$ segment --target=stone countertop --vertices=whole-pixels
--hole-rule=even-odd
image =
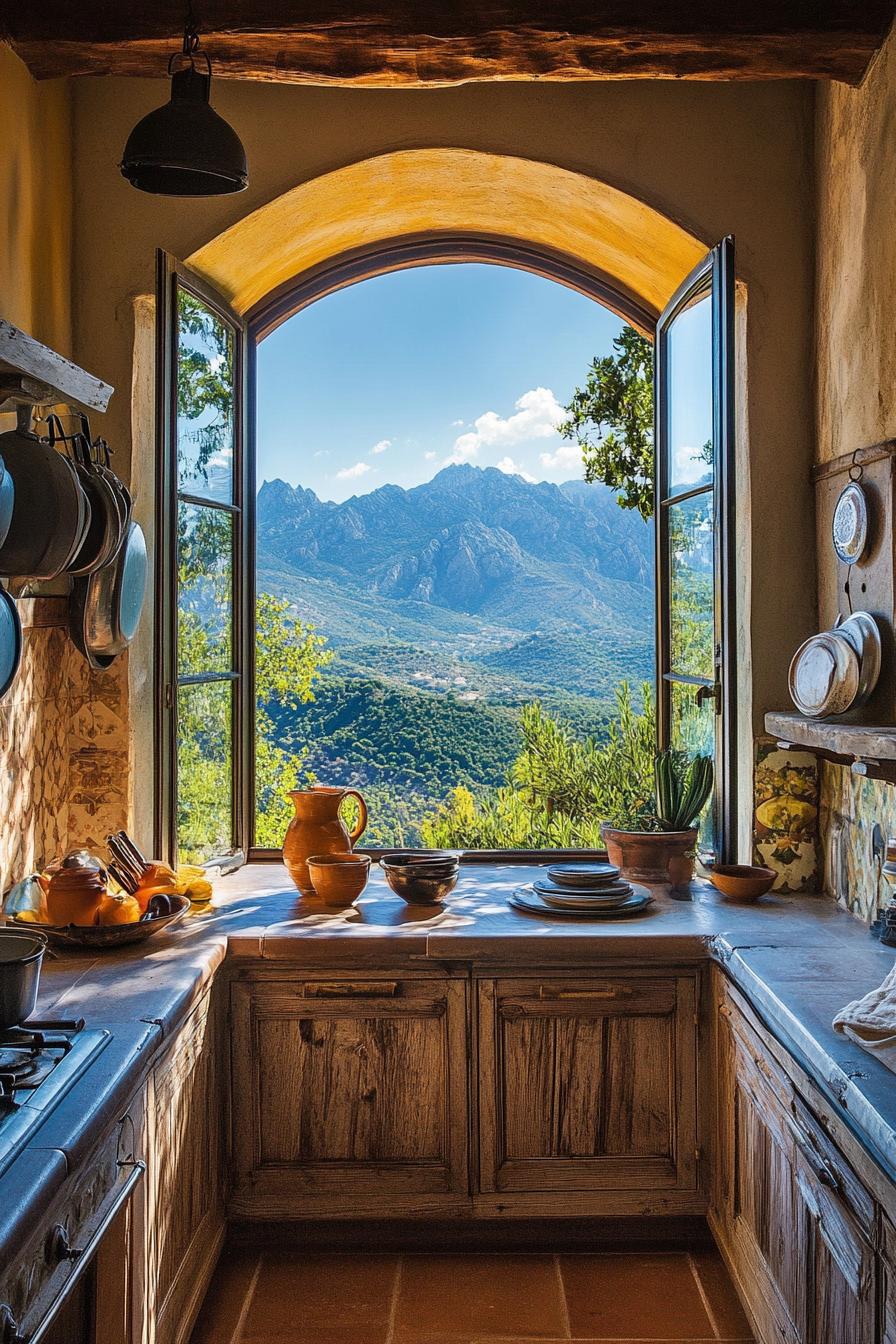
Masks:
[[[225,960],[291,963],[308,969],[471,964],[482,967],[566,964],[599,966],[607,962],[690,962],[711,958],[721,961],[775,1036],[795,1054],[844,1113],[863,1143],[896,1180],[896,1083],[890,1071],[830,1028],[835,1010],[881,983],[895,956],[873,940],[865,927],[825,898],[768,896],[749,906],[725,901],[706,883],[694,883],[691,900],[674,900],[665,888],[654,888],[655,902],[645,914],[623,920],[549,919],[517,912],[505,903],[508,892],[533,878],[531,865],[465,865],[457,887],[442,909],[410,908],[389,890],[378,869],[355,907],[336,912],[299,897],[282,866],[257,864],[216,882],[214,907],[137,946],[106,954],[61,952],[45,960],[37,1015],[86,1018],[89,1028],[107,1028],[114,1040],[47,1128],[36,1136],[32,1149],[65,1154],[67,1170],[83,1152],[87,1132],[98,1133],[98,1106],[107,1116],[125,1100]]]

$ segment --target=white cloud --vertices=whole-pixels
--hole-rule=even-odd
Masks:
[[[367,462],[360,461],[349,467],[344,468],[336,472],[336,479],[356,479],[366,474],[372,470],[371,466]]]
[[[711,472],[711,466],[703,459],[703,450],[699,448],[680,444],[673,452],[673,478],[677,486],[693,485],[706,478]]]
[[[555,470],[564,471],[575,468],[581,470],[582,464],[581,450],[578,444],[561,442],[554,453],[540,453],[540,460],[543,467],[548,470]]]
[[[435,459],[437,455],[435,451],[428,451],[424,453],[424,460],[431,461]]]
[[[457,428],[462,428],[465,423],[463,419],[457,419],[451,422],[451,426]]]
[[[320,449],[314,452],[313,457],[317,458],[329,456],[329,450]]]
[[[449,462],[464,462],[476,457],[483,446],[507,447],[533,439],[554,437],[558,426],[564,418],[565,413],[550,388],[539,387],[526,392],[515,402],[515,413],[505,418],[489,410],[474,421],[472,430],[457,437]]]
[[[386,451],[392,444],[392,440],[388,439],[382,439],[375,444],[370,451],[371,455],[379,455]]]
[[[535,483],[537,479],[527,472],[522,466],[518,464],[509,456],[504,456],[496,465],[497,469],[506,474],[517,475],[523,478],[527,483]]]

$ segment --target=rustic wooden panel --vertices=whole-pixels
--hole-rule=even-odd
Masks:
[[[152,1074],[149,1178],[151,1190],[149,1209],[151,1300],[154,1304],[155,1331],[153,1344],[181,1344],[188,1336],[211,1275],[224,1233],[222,1100],[224,1084],[221,1066],[221,1004],[209,994],[194,1010],[172,1046]]]
[[[896,1344],[896,1231],[888,1219],[884,1218],[882,1222],[881,1251],[880,1261],[882,1318],[880,1332],[882,1344]]]
[[[356,981],[349,977],[320,979],[287,976],[274,982],[259,976],[233,986],[234,1160],[236,1182],[234,1212],[247,1217],[352,1216],[422,1213],[468,1201],[467,1140],[466,999],[463,981],[434,978]]]
[[[205,44],[219,73],[235,78],[365,85],[436,84],[488,78],[548,78],[559,79],[665,77],[705,79],[836,78],[859,83],[894,14],[889,0],[816,0],[812,5],[795,0],[741,0],[734,11],[709,0],[671,7],[667,0],[614,1],[597,7],[582,0],[559,0],[551,6],[495,0],[484,5],[462,0],[447,6],[431,0],[384,5],[362,0],[346,5],[330,0],[311,0],[299,9],[283,0],[207,0],[200,13]],[[79,74],[160,75],[182,29],[184,10],[171,0],[147,6],[110,6],[106,0],[86,0],[75,8],[66,0],[46,0],[39,6],[8,7],[0,29],[37,78]]]
[[[523,1193],[695,1189],[696,1181],[695,989],[693,979],[602,979],[548,981],[513,979],[481,982],[479,1000],[480,1190]]]
[[[444,1122],[447,1074],[442,1023],[433,1017],[314,1017],[310,1015],[291,1020],[260,1019],[257,1032],[262,1125],[260,1147],[261,1162],[445,1160],[446,1141]]]

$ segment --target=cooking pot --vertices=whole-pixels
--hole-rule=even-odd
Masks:
[[[145,596],[147,561],[145,537],[139,523],[130,522],[124,543],[113,561],[86,578],[75,578],[71,594],[69,625],[74,642],[93,668],[102,670],[109,667],[116,657],[125,651],[135,636],[140,620]]]
[[[25,576],[40,579],[51,579],[63,572],[81,544],[90,522],[90,504],[80,484],[75,468],[69,458],[46,439],[39,438],[30,431],[30,407],[21,407],[18,428],[0,436],[0,452],[14,489],[14,503],[8,532],[0,549],[0,575],[7,577]]]
[[[38,931],[15,929],[4,927],[0,929],[0,1031],[15,1027],[31,1016],[35,1008],[42,960],[47,943],[46,936]]]

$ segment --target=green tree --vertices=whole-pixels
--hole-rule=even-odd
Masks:
[[[586,481],[604,483],[617,492],[620,507],[638,510],[646,520],[653,515],[654,469],[653,412],[653,343],[628,325],[613,341],[614,353],[591,361],[584,387],[577,387],[565,409],[567,417],[559,427],[559,434],[581,446]]]
[[[622,683],[617,693],[617,718],[610,723],[606,742],[599,744],[592,738],[581,739],[536,702],[525,706],[519,715],[523,746],[508,774],[507,784],[476,797],[470,789],[459,786],[421,825],[423,844],[441,848],[601,848],[600,824],[604,821],[625,828],[650,829],[657,825],[654,813],[654,764],[656,736],[652,689],[644,685],[642,713],[635,712],[628,683]]]

